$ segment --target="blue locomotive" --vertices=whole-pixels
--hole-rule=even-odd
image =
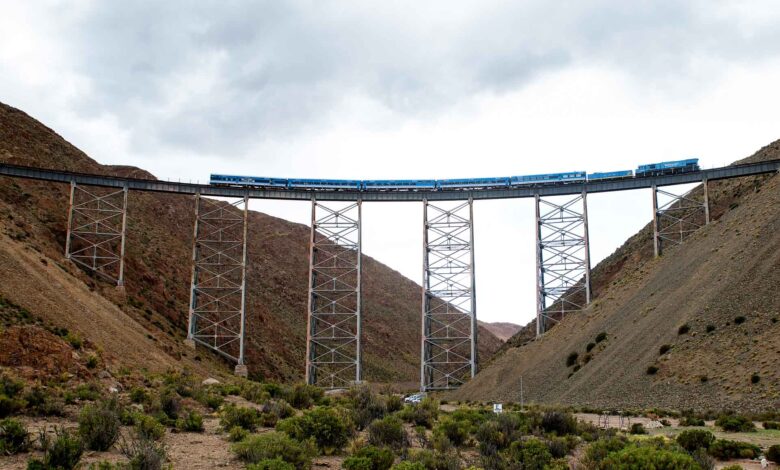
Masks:
[[[506,188],[543,185],[579,183],[627,178],[656,176],[700,171],[697,158],[676,161],[670,161],[643,165],[639,165],[635,172],[631,170],[608,172],[599,172],[588,174],[584,171],[504,177],[447,179],[433,180],[347,180],[325,179],[291,179],[211,174],[210,185],[244,187],[254,187],[260,189],[289,189],[319,191],[443,191]]]

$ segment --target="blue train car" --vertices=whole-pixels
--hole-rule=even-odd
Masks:
[[[436,180],[436,187],[443,190],[450,189],[473,188],[484,188],[507,187],[510,183],[510,179],[507,177],[490,177],[488,178],[474,178],[452,179]]]
[[[636,176],[656,176],[661,175],[682,173],[695,171],[699,171],[698,158],[693,158],[684,160],[663,162],[641,165],[639,165],[636,171]]]
[[[363,180],[361,186],[362,191],[363,190],[431,190],[436,188],[436,180]]]
[[[210,184],[215,185],[240,186],[265,187],[280,188],[287,188],[287,179],[280,178],[258,177],[244,176],[226,175],[210,174]]]
[[[293,189],[329,190],[360,190],[361,186],[361,181],[357,180],[343,180],[321,179],[288,179],[288,188]]]
[[[623,170],[625,171],[603,172],[595,172],[587,175],[588,181],[600,180],[613,179],[626,178],[633,177],[633,170]]]
[[[529,175],[521,176],[512,176],[509,183],[513,186],[524,185],[530,185],[556,183],[563,183],[582,182],[586,181],[586,173],[582,171],[571,172],[550,174]]]

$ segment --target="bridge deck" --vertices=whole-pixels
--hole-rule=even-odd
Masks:
[[[126,186],[132,190],[187,194],[222,197],[247,197],[257,199],[310,200],[314,197],[323,201],[353,201],[359,199],[366,201],[402,201],[487,199],[525,198],[537,195],[544,196],[569,195],[579,194],[584,190],[589,193],[629,190],[700,182],[705,179],[716,180],[761,174],[780,171],[780,159],[763,162],[709,169],[683,174],[580,183],[553,184],[536,187],[523,187],[477,190],[419,191],[330,191],[236,188],[187,183],[106,176],[20,166],[0,163],[0,175],[66,183],[73,181],[77,184],[121,188]]]

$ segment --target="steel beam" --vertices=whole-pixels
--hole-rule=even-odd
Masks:
[[[425,199],[423,203],[423,271],[422,296],[421,387],[421,391],[443,390],[456,388],[477,373],[477,331],[474,266],[473,200],[445,205],[434,205]]]
[[[360,200],[345,204],[323,204],[312,198],[312,205],[309,260],[309,289],[307,319],[307,347],[305,379],[307,383],[330,389],[347,387],[362,380],[361,332],[362,310],[361,293],[362,247],[361,222],[362,204]]]
[[[584,191],[580,194],[557,203],[537,195],[535,198],[536,212],[537,320],[537,337],[543,335],[553,324],[562,320],[566,314],[582,310],[589,304],[591,297],[589,241],[587,215],[587,195]]]
[[[679,245],[694,232],[703,226],[709,223],[709,207],[708,180],[703,179],[702,194],[700,198],[697,188],[680,195],[653,186],[654,232],[654,249],[656,257],[662,256],[665,245]],[[659,196],[664,199],[659,202]]]
[[[66,258],[85,270],[120,286],[124,284],[124,259],[127,219],[127,186],[118,190],[96,187],[86,187],[72,181],[71,184],[65,254]]]
[[[244,354],[246,311],[246,282],[248,215],[248,200],[247,196],[231,203],[202,197],[195,194],[195,217],[193,238],[191,289],[187,340],[192,344],[196,343],[216,352],[237,363],[236,370],[237,375],[247,375]]]

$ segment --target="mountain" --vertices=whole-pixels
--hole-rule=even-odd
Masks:
[[[502,341],[506,341],[520,331],[521,326],[513,323],[505,322],[495,322],[489,323],[480,321],[479,325],[485,328]]]
[[[129,195],[124,288],[117,288],[89,276],[64,259],[69,189],[67,185],[0,177],[0,304],[10,305],[45,323],[70,330],[96,345],[110,362],[129,367],[163,368],[181,364],[197,369],[218,367],[225,372],[227,364],[200,348],[195,355],[183,346],[190,286],[194,202],[192,197],[131,191]],[[247,281],[247,361],[252,375],[280,380],[301,380],[304,369],[309,227],[252,211],[249,215],[249,231]],[[371,381],[416,383],[419,379],[420,311],[420,285],[364,254],[363,262],[364,344],[364,377]],[[154,179],[153,175],[134,167],[101,165],[24,112],[0,103],[0,162],[90,173]],[[502,343],[483,327],[479,333],[480,358],[489,358]]]
[[[571,315],[537,341],[533,341],[533,323],[516,334],[475,378],[452,395],[453,399],[519,401],[521,376],[526,400],[607,408],[674,408],[762,410],[780,408],[780,207],[780,176],[776,174],[710,182],[712,223],[699,229],[680,246],[668,248],[660,259],[654,259],[650,224],[593,269],[594,300],[584,312]],[[780,141],[775,141],[739,163],[780,158]],[[701,197],[700,186],[691,192],[691,197]],[[596,341],[600,333],[605,333],[604,341]]]

